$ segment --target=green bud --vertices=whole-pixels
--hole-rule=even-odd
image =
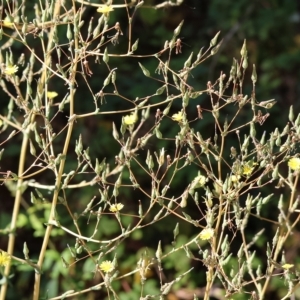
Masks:
[[[149,118],[150,114],[150,105],[148,105],[147,108],[142,110],[142,115],[141,113],[142,117],[142,120],[145,120]]]
[[[164,91],[166,87],[166,85],[161,86],[163,87],[158,88],[155,95],[161,95]]]
[[[287,124],[283,130],[281,134],[281,136],[287,135],[289,133],[290,129],[289,128],[289,124]]]
[[[134,44],[133,44],[131,49],[132,51],[133,52],[137,50],[138,46],[139,39],[137,39]]]
[[[265,101],[263,101],[256,105],[266,108],[267,109],[268,109],[272,108],[276,103],[277,102],[273,99]]]
[[[29,140],[30,142],[30,151],[31,155],[36,156],[36,151],[34,146],[31,140]]]
[[[186,68],[190,67],[193,54],[193,52],[192,52],[189,57],[184,64],[184,68]]]
[[[139,61],[139,66],[140,66],[143,72],[146,77],[150,77],[150,73]]]
[[[165,151],[163,147],[160,151],[158,162],[159,166],[162,166],[164,164],[165,158]]]
[[[210,47],[214,47],[216,45],[218,37],[220,33],[220,31],[219,31],[210,42]]]
[[[250,126],[250,136],[253,138],[255,138],[256,134],[255,126],[254,123],[251,123]]]
[[[158,128],[156,126],[155,131],[156,136],[158,139],[162,139],[162,134]]]
[[[142,208],[141,201],[139,201],[139,206],[138,213],[140,218],[144,217],[143,216],[143,209]]]
[[[149,149],[147,153],[146,163],[149,169],[152,170],[154,166],[154,163],[152,155],[150,154]]]
[[[174,230],[173,229],[174,240],[175,240],[179,233],[179,223],[177,223]]]
[[[272,173],[272,179],[274,180],[278,178],[278,164],[277,164]]]
[[[203,48],[203,46],[199,51],[197,57],[196,58],[196,62],[199,62],[202,56]]]
[[[242,66],[244,70],[248,67],[248,59],[246,55],[243,59],[243,61]]]
[[[110,82],[110,81],[112,74],[110,73],[104,81],[103,84],[104,87],[108,85]]]
[[[160,262],[161,262],[162,253],[161,242],[160,240],[158,246],[156,253],[155,254],[155,255],[159,263]]]
[[[164,197],[166,193],[169,188],[168,184],[167,186],[166,184],[162,190],[161,195],[162,196],[160,197]],[[160,204],[163,205],[163,204],[164,203]],[[163,200],[162,198],[160,199]]]
[[[279,134],[275,142],[276,146],[278,146],[278,148],[281,144],[281,139]]]
[[[257,76],[255,64],[253,64],[253,69],[251,79],[253,83],[254,86],[257,80]]]
[[[107,49],[106,47],[103,55],[103,61],[107,64],[109,60],[109,58]]]
[[[114,139],[118,141],[119,139],[119,134],[116,127],[114,121],[113,123],[113,135]]]
[[[170,102],[167,107],[163,110],[163,115],[165,115],[163,116],[168,115],[170,109],[172,104],[172,102]]]
[[[23,247],[23,252],[25,259],[29,260],[27,259],[29,259],[29,255],[27,254],[29,254],[29,250],[27,246],[27,244],[28,243],[24,242]]]
[[[113,196],[116,197],[119,195],[119,191],[118,187],[114,186],[113,192]]]
[[[186,92],[183,97],[183,101],[182,105],[183,107],[187,107],[189,102],[189,94],[190,93]]]
[[[72,32],[71,29],[70,24],[68,24],[67,31],[67,37],[69,41],[73,38]]]
[[[177,37],[180,33],[184,20],[182,20],[178,26],[174,31],[174,37]]]
[[[83,20],[78,24],[78,28],[81,28],[84,24],[84,20]]]
[[[215,55],[218,51],[222,43],[222,40],[220,43],[215,46],[215,47],[211,49],[211,55]]]
[[[121,172],[116,182],[115,183],[115,187],[119,188],[121,186],[122,182],[122,172]]]
[[[265,140],[266,132],[264,131],[262,136],[260,140],[260,144],[263,145],[265,144]]]
[[[288,116],[290,121],[293,122],[294,120],[294,114],[293,107],[291,104],[289,112],[289,116]]]
[[[82,141],[82,137],[80,134],[79,137],[78,141],[76,141],[75,152],[77,155],[81,154],[83,149]]]
[[[300,115],[299,113],[295,122],[295,125],[298,126],[300,125]]]
[[[245,39],[244,41],[240,54],[241,52],[241,55],[244,59],[247,55],[246,42],[246,41]]]
[[[111,74],[112,79],[112,83],[115,84],[116,78],[116,73],[114,70]]]
[[[188,191],[184,191],[184,192],[181,197],[180,207],[182,208],[186,207],[187,203],[188,193]]]

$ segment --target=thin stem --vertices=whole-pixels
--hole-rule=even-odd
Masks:
[[[62,178],[65,163],[65,159],[62,159],[59,168],[56,180],[55,188],[52,200],[51,210],[50,213],[48,223],[51,224],[51,221],[55,220],[55,212],[59,193],[60,189],[59,189]],[[47,247],[49,242],[50,236],[52,229],[52,225],[48,225],[45,234],[40,254],[39,259],[37,264],[40,269],[42,269],[42,266],[46,252]],[[38,300],[39,298],[39,294],[41,275],[40,273],[36,273],[35,276],[35,280],[34,295],[33,300]],[[73,128],[73,123],[72,121],[69,125],[65,143],[63,151],[63,156],[66,156],[71,136]]]
[[[18,216],[22,197],[22,192],[21,186],[23,182],[23,178],[19,178],[17,182],[16,194],[15,196],[14,205],[11,222],[10,227],[10,231],[8,245],[7,253],[10,255],[14,255],[13,254],[15,242],[16,235],[15,237],[16,225]],[[28,144],[29,141],[28,134],[24,134],[21,149],[19,165],[18,170],[18,176],[22,174],[24,170],[26,156]],[[7,279],[1,286],[0,299],[5,299],[6,294],[7,290],[8,282]],[[8,263],[4,271],[4,277],[8,278],[10,271],[11,265],[12,264]]]
[[[60,164],[55,186],[57,187],[54,191],[49,220],[53,220],[55,217],[55,212],[61,179],[65,163],[65,159],[62,159]],[[49,242],[52,226],[48,226],[45,234],[42,246],[37,265],[41,270],[45,255],[47,246]],[[35,275],[34,291],[33,296],[33,300],[39,300],[40,288],[41,274],[36,272]],[[40,81],[41,86],[44,86],[47,78],[47,70],[51,62],[51,52],[49,51],[44,65],[45,67],[43,74],[42,72],[41,83]],[[73,123],[70,123],[68,129],[67,136],[63,152],[64,158],[67,152],[69,140],[72,132]],[[57,1],[54,8],[53,15],[54,20],[59,14],[61,6],[61,2]],[[50,33],[49,32],[48,50],[50,50],[54,36],[55,31],[55,27],[52,27]]]

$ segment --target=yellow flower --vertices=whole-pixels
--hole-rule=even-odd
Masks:
[[[292,264],[285,264],[281,266],[283,267],[282,268],[287,270],[295,266]]]
[[[255,167],[255,165],[256,165],[258,164],[251,161],[246,163],[245,163],[242,168],[243,172],[242,174],[248,176],[250,176],[252,173]]]
[[[107,260],[108,261],[105,261],[100,264],[100,268],[103,272],[108,273],[112,271],[113,271],[114,267],[112,262]]]
[[[138,118],[136,113],[134,113],[130,115],[125,115],[127,116],[123,117],[123,121],[125,125],[132,125],[136,123],[138,119]]]
[[[5,27],[12,28],[14,28],[14,23],[10,21],[10,20],[7,16],[3,21],[2,25]]]
[[[252,171],[253,171],[254,167],[251,167],[247,165],[246,164],[243,168],[243,175],[247,175],[247,176],[251,175]]]
[[[296,157],[292,158],[288,161],[288,166],[293,170],[300,170],[300,158]]]
[[[106,16],[108,16],[110,12],[114,10],[112,6],[106,5],[101,5],[97,10],[97,12],[104,14]]]
[[[54,91],[48,91],[47,93],[47,97],[50,99],[52,99],[56,97],[57,95],[58,97],[58,93]]]
[[[117,212],[121,210],[124,206],[123,204],[119,203],[111,205],[110,209],[108,209],[112,212]]]
[[[176,114],[173,114],[172,117],[173,120],[179,122],[181,122],[183,118],[183,112],[181,111]]]
[[[7,252],[3,251],[0,250],[0,266],[7,266],[9,263],[11,259],[10,255]]]
[[[214,234],[214,230],[211,228],[206,228],[202,230],[199,236],[201,240],[208,240],[212,238]]]
[[[9,65],[5,67],[4,72],[6,75],[11,75],[15,74],[18,70],[18,66],[14,65],[15,66],[11,66]]]

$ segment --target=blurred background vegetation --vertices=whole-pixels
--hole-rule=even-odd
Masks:
[[[240,1],[206,0],[185,0],[180,6],[168,7],[159,10],[149,9],[139,9],[133,20],[132,40],[139,38],[139,46],[136,54],[152,54],[161,50],[166,40],[171,38],[174,30],[182,20],[185,20],[180,36],[183,43],[181,53],[173,55],[171,67],[178,72],[192,51],[196,55],[201,47],[207,48],[211,40],[219,30],[223,43],[217,54],[194,70],[189,84],[200,90],[206,88],[208,80],[214,82],[222,71],[228,76],[233,58],[239,58],[244,39],[246,39],[250,66],[256,65],[258,77],[256,95],[258,102],[274,98],[278,101],[261,130],[268,132],[276,127],[283,128],[288,120],[288,112],[290,105],[294,106],[296,116],[300,108],[300,1],[265,0]],[[43,280],[41,289],[50,296],[72,289],[84,289],[100,280],[92,271],[93,267],[87,260],[82,260],[81,268],[63,269],[61,262],[61,254],[67,261],[72,258],[66,245],[74,246],[73,238],[68,239],[60,230],[55,230],[51,246],[46,257]],[[90,156],[101,160],[105,157],[113,166],[115,157],[119,151],[119,145],[112,137],[112,120],[119,127],[121,123],[121,115],[103,115],[78,120],[73,133],[76,138],[82,133],[84,147],[90,147]],[[154,80],[150,85],[149,78],[142,76],[138,64],[139,60],[153,75],[157,67],[157,60],[153,58],[135,59],[134,58],[110,58],[110,68],[118,68],[117,83],[119,93],[130,99],[152,95],[160,85]],[[170,234],[179,220],[175,219],[173,223],[161,221],[138,232],[118,249],[118,261],[121,274],[130,271],[136,263],[136,256],[147,248],[149,252],[155,251],[159,240],[170,248],[174,236]],[[27,189],[23,196],[22,211],[20,215],[15,256],[23,257],[23,242],[27,243],[32,260],[39,256],[44,229],[41,220],[46,220],[47,210],[44,205],[31,207],[30,196],[31,189]],[[30,299],[34,275],[31,269],[26,272],[18,272],[27,267],[17,265],[13,268],[14,276],[6,299]],[[128,20],[125,9],[116,9],[110,16],[110,24],[120,23],[124,35],[119,38],[119,43],[107,45],[109,53],[127,53]],[[21,135],[5,144],[5,159],[1,159],[1,172],[10,171],[17,173]],[[96,194],[99,198],[96,186],[89,189],[67,191],[67,198],[70,206],[74,212],[82,212],[88,203]],[[13,198],[8,186],[0,185],[0,229],[5,229],[10,221],[13,204]],[[189,291],[196,292],[201,298],[201,289],[205,284],[205,269],[199,262],[192,265],[196,271],[184,278],[182,284],[186,286],[185,296]],[[82,113],[94,111],[94,104],[92,94],[83,82],[78,81],[78,88],[76,94],[76,110]],[[107,69],[104,63],[99,64],[90,59],[89,64],[93,74],[88,80],[94,94],[100,90],[107,75]],[[178,253],[170,257],[164,268],[166,278],[186,271],[187,257]],[[137,299],[140,279],[135,275],[130,283],[127,278],[119,282],[121,299]],[[123,203],[128,214],[133,213],[132,209],[143,196],[139,192],[130,189],[122,191],[118,201]],[[132,107],[130,103],[112,95],[104,97],[101,111],[119,110]],[[197,173],[197,168],[192,166],[184,169],[174,182],[180,194]],[[199,130],[205,139],[214,136],[214,124],[205,117],[195,125],[195,130]],[[171,157],[175,146],[164,140],[150,140],[148,147],[158,152],[163,146]],[[118,231],[118,225],[115,219],[104,216],[106,224],[101,231],[103,237],[110,236]],[[191,236],[195,234],[197,229],[183,222],[177,243],[182,244]],[[285,254],[300,263],[299,252],[299,231]],[[49,84],[49,89],[55,91],[62,97],[66,94],[68,87],[54,77]],[[197,117],[196,104],[200,104],[204,108],[209,102],[209,96],[202,95],[195,104],[189,106],[188,113],[192,119]],[[17,41],[10,47],[16,60],[23,53],[28,56],[28,50]],[[88,7],[84,13],[85,26],[87,30],[90,18],[98,19],[99,15],[94,7]],[[60,113],[52,125],[56,133],[67,124],[67,117]],[[258,256],[265,257],[265,242],[271,239],[266,231],[257,246]],[[164,137],[174,137],[177,129],[171,123],[160,128]],[[76,157],[73,150],[76,145],[71,145],[70,152],[71,159],[66,161],[66,172],[76,167]],[[149,272],[148,289],[154,290],[159,288],[155,283],[157,279],[155,268]],[[6,114],[9,99],[0,89],[0,112]],[[72,222],[63,206],[58,206],[58,213],[63,221],[66,214],[65,227],[72,227]],[[251,71],[246,74],[243,93],[250,95],[252,90]],[[36,178],[40,183],[54,184],[54,176],[50,172]],[[93,291],[81,299],[104,299],[106,291]],[[281,293],[275,282],[274,289],[269,291],[266,299],[277,299]],[[31,8],[36,1],[27,1],[28,21],[34,17]],[[6,250],[7,236],[3,233],[0,237],[0,248]],[[181,110],[181,101],[174,101],[171,114]],[[66,33],[62,27],[59,33],[60,43],[67,42]],[[170,300],[184,299],[179,292],[168,295]],[[154,5],[161,3],[161,0],[145,0],[145,4]],[[86,225],[86,235],[91,235],[94,229]],[[83,224],[87,224],[88,215],[78,219]],[[272,212],[272,202],[269,211],[262,213],[268,218]],[[196,213],[192,207],[187,209],[191,216]],[[256,234],[256,225],[253,221],[253,230],[249,235]],[[77,177],[78,182],[87,178],[82,175]],[[50,200],[52,195],[44,193],[45,199]],[[247,120],[247,111],[239,117]],[[3,133],[0,141],[4,141],[8,133]],[[113,91],[113,87],[108,86],[105,92]],[[228,144],[236,144],[235,140],[227,140]],[[35,50],[38,55],[42,55],[38,46]],[[32,158],[28,157],[28,167],[32,162]],[[156,111],[151,111],[152,121]],[[63,146],[64,138],[62,134],[60,138]],[[6,41],[4,36],[0,45]],[[35,43],[33,36],[30,42]],[[14,116],[18,119],[18,111]],[[54,64],[57,57],[53,57]]]

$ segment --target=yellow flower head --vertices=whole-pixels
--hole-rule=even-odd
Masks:
[[[9,263],[11,259],[10,255],[7,252],[3,251],[0,250],[0,266],[7,266]]]
[[[285,263],[287,264],[282,265],[282,268],[286,270],[290,269],[291,268],[295,266],[293,264],[289,264]]]
[[[11,66],[9,65],[4,68],[4,73],[7,75],[11,75],[15,74],[18,70],[18,66],[15,65]]]
[[[300,170],[300,158],[296,157],[292,158],[288,161],[288,166],[293,170]]]
[[[211,228],[206,228],[202,230],[199,236],[201,240],[208,240],[212,238],[214,234],[214,230]]]
[[[136,123],[138,119],[138,118],[136,113],[134,113],[130,115],[125,115],[127,116],[123,117],[123,121],[125,125],[132,125]]]
[[[112,212],[117,212],[121,210],[124,206],[123,204],[119,203],[111,205],[109,210]]]
[[[177,113],[172,115],[172,120],[179,122],[181,122],[183,119],[183,112],[181,111]]]
[[[104,14],[106,16],[108,16],[110,12],[114,10],[112,6],[106,5],[101,5],[97,10],[97,12]]]
[[[7,16],[3,21],[2,25],[5,27],[12,28],[14,28],[14,23],[10,21],[10,20]]]
[[[56,97],[57,95],[58,97],[58,93],[54,91],[48,91],[47,93],[47,97],[50,99],[52,99]]]
[[[112,271],[113,271],[114,267],[113,262],[107,260],[107,261],[102,262],[99,267],[100,267],[100,268],[103,272],[108,273]]]
[[[250,161],[246,163],[242,166],[243,173],[241,174],[248,176],[250,176],[252,173],[254,169],[257,164],[257,163],[252,162],[254,161]]]

